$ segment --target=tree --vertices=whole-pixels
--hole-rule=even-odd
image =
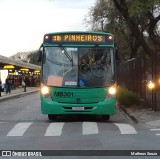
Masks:
[[[123,18],[119,13],[119,11],[115,8],[114,3],[110,0],[99,0],[94,7],[92,7],[87,18],[85,20],[86,24],[90,25],[91,26],[91,30],[98,31],[102,31],[109,32],[113,33],[118,47],[119,49],[120,54],[122,58],[132,58],[134,53],[138,50],[138,45],[137,47],[133,47],[134,43],[135,45],[135,40],[132,35],[125,22]],[[130,56],[129,54],[130,52]]]
[[[120,52],[124,51],[122,50],[127,50],[127,52],[130,52],[129,57],[130,58],[135,57],[137,54],[138,50],[141,46],[147,55],[151,56],[156,52],[159,50],[160,37],[159,34],[158,29],[157,29],[159,25],[158,21],[160,20],[160,15],[159,11],[160,7],[160,0],[133,0],[135,1],[129,0],[97,0],[97,2],[94,7],[92,7],[90,11],[89,18],[91,20],[85,21],[89,24],[90,23],[92,27],[91,29],[98,30],[99,30],[101,25],[101,30],[103,30],[111,32],[115,35],[116,39],[116,41],[120,47]],[[127,46],[127,49],[124,48],[124,45]],[[156,50],[152,49],[156,47]]]
[[[143,48],[147,55],[151,56],[156,53],[157,53],[158,49],[154,50],[148,44],[144,35],[144,31],[148,33],[150,41],[151,40],[156,49],[160,47],[160,39],[159,35],[156,34],[158,33],[156,30],[158,22],[160,19],[160,13],[156,11],[160,9],[160,1],[158,0],[137,0],[133,1],[129,0],[113,0],[115,6],[123,17],[127,25],[130,29],[134,38],[138,41]]]

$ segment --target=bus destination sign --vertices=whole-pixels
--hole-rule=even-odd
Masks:
[[[44,40],[44,42],[49,43],[95,43],[104,44],[108,43],[112,44],[113,42],[112,36],[110,35],[94,34],[48,34],[50,35],[45,35]]]
[[[86,34],[88,35],[84,34],[67,34],[63,35],[53,35],[53,37],[52,41],[55,42],[105,42],[105,36],[99,35],[93,35],[89,34],[91,35]]]

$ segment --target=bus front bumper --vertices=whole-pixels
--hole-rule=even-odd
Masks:
[[[61,103],[50,100],[48,100],[42,97],[43,99],[41,101],[41,110],[43,114],[53,114],[57,115],[70,114],[81,114],[104,115],[111,115],[115,114],[116,108],[116,102],[115,98],[110,98],[103,101],[97,103],[83,104],[79,104],[65,103]]]

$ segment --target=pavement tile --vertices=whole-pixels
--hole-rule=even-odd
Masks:
[[[2,97],[1,95],[0,99],[0,103],[1,102],[5,100],[8,100],[13,98],[26,95],[31,94],[40,90],[40,88],[38,87],[27,87],[27,91],[25,93],[24,90],[21,86],[20,88],[14,89],[16,90],[11,90],[11,93],[9,94],[4,93],[6,92],[1,92]]]
[[[145,108],[147,109],[142,108],[139,106],[140,107],[134,106],[136,107],[132,106],[128,108],[127,106],[127,108],[123,106],[119,106],[123,111],[125,113],[133,120],[134,120],[138,123],[144,123],[155,126],[160,126],[160,111],[156,111],[156,112],[150,108]]]

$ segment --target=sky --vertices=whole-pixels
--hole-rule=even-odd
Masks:
[[[37,50],[41,44],[43,40],[43,35],[50,32],[69,31],[85,31],[88,29],[85,27],[84,20],[85,16],[87,15],[91,7],[94,6],[96,0],[0,0],[0,55],[6,56],[8,57],[19,52],[23,52],[28,51]]]

